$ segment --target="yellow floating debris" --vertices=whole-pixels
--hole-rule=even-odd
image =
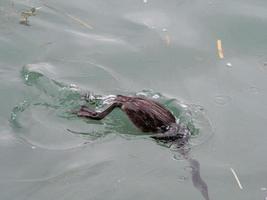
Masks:
[[[221,40],[217,40],[217,46],[218,54],[221,59],[225,58],[224,57],[222,46],[222,44]]]
[[[77,22],[81,25],[87,28],[92,29],[93,29],[93,27],[87,23],[83,21],[77,17],[74,16],[69,14],[66,14],[68,17]]]

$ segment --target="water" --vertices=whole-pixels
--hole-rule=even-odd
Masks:
[[[265,199],[267,195],[265,190],[267,183],[265,177],[267,165],[265,160],[266,144],[265,124],[266,118],[266,53],[267,47],[266,11],[267,3],[261,0],[253,1],[182,1],[143,0],[137,1],[97,1],[79,0],[74,2],[42,0],[30,0],[16,1],[1,0],[0,5],[0,76],[1,92],[0,169],[1,199],[173,199],[205,199],[198,184],[193,184],[191,179],[198,177],[198,172],[207,186],[210,199]],[[97,95],[126,94],[146,96],[156,99],[167,106],[180,120],[184,120],[190,126],[194,133],[190,141],[190,150],[186,158],[174,149],[160,145],[136,129],[122,112],[117,110],[101,122],[79,119],[71,115],[69,111],[85,103],[80,97],[81,92],[92,92]],[[41,7],[35,16],[29,17],[29,26],[19,24],[21,12],[33,7]],[[221,59],[217,56],[216,42],[221,39],[225,57]],[[235,171],[243,189],[239,188],[237,181],[232,173],[231,168]],[[101,109],[102,102],[97,105]]]

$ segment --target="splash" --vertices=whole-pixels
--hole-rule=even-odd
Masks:
[[[74,136],[68,133],[67,129],[72,127],[78,126],[78,123],[67,123],[66,119],[73,118],[71,111],[81,106],[84,102],[80,95],[81,91],[76,85],[69,85],[56,81],[51,77],[55,76],[55,70],[53,66],[47,63],[40,63],[36,64],[32,64],[24,66],[21,71],[21,77],[25,84],[30,87],[27,96],[24,101],[15,106],[12,111],[10,120],[11,126],[15,129],[16,137],[19,137],[23,141],[33,146],[46,149],[61,150],[70,149],[82,146],[85,141],[82,137]]]

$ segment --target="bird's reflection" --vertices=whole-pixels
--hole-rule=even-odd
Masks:
[[[179,153],[182,157],[184,159],[189,163],[190,170],[192,182],[195,188],[200,191],[202,195],[205,200],[210,200],[208,190],[208,186],[204,180],[202,178],[200,174],[200,164],[198,160],[191,158],[190,153],[190,148],[188,148],[188,143],[180,143],[179,145],[175,144],[175,146],[174,151]]]

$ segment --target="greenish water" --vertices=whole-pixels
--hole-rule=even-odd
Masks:
[[[148,199],[205,199],[198,184],[192,182],[198,171],[207,186],[210,199],[265,199],[267,195],[267,163],[265,157],[267,137],[265,131],[267,104],[266,86],[267,68],[267,25],[267,2],[260,0],[255,1],[239,0],[234,2],[227,0],[222,2],[213,0],[206,1],[194,0],[189,1],[137,0],[96,1],[30,0],[16,1],[1,0],[0,5],[0,86],[1,95],[0,134],[0,199],[11,199]],[[172,149],[157,143],[136,129],[121,111],[116,110],[107,118],[99,122],[81,119],[71,115],[70,111],[87,102],[79,95],[88,93],[104,96],[114,94],[129,94],[153,98],[168,107],[178,119],[190,126],[193,134],[190,141],[190,149],[187,160]],[[19,24],[21,12],[33,7],[41,7],[35,16],[29,17],[29,26]],[[221,60],[217,54],[216,42],[219,38],[222,42],[225,57]],[[95,104],[100,110],[107,100],[101,100]],[[200,169],[192,168],[193,160],[200,164]],[[235,171],[242,187],[238,185],[231,168]]]

